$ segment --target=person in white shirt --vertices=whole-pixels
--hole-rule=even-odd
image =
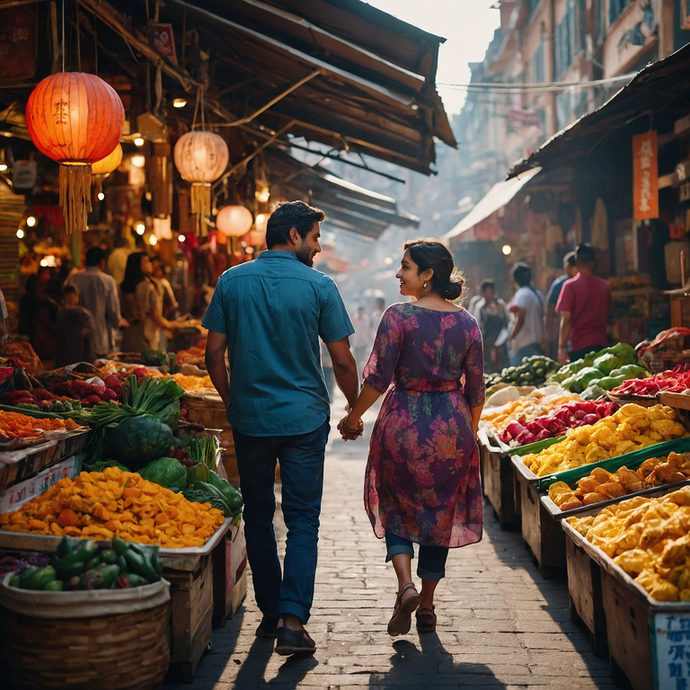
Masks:
[[[512,273],[513,281],[518,289],[509,306],[509,310],[516,316],[509,340],[512,345],[511,366],[516,366],[520,364],[523,358],[538,354],[543,354],[542,342],[544,313],[544,298],[540,291],[531,286],[532,273],[530,267],[524,263],[519,263],[514,266]]]
[[[130,248],[127,240],[123,237],[118,237],[115,241],[113,250],[110,254],[107,260],[107,273],[112,277],[118,287],[124,279],[126,263],[130,252]]]
[[[367,353],[367,349],[371,344],[371,340],[370,319],[365,315],[364,308],[360,306],[357,310],[356,316],[352,320],[355,331],[351,338],[355,359],[360,369]]]

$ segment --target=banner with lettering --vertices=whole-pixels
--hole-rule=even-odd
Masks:
[[[633,219],[638,220],[654,219],[659,217],[658,186],[657,141],[657,134],[656,129],[645,133],[633,136]]]

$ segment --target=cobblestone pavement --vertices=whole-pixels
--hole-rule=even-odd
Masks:
[[[193,686],[195,690],[251,690],[268,687],[280,690],[317,687],[345,690],[392,687],[441,689],[462,688],[613,688],[606,660],[594,657],[582,632],[569,621],[566,581],[546,581],[538,573],[517,532],[501,532],[488,505],[485,509],[485,536],[479,544],[450,551],[446,577],[437,590],[438,633],[419,636],[413,627],[409,635],[391,639],[385,631],[395,598],[396,583],[392,568],[384,563],[384,544],[375,538],[361,503],[367,444],[364,439],[345,444],[333,435],[328,447],[319,557],[314,607],[308,629],[318,646],[314,658],[283,658],[273,653],[273,641],[253,637],[260,618],[251,590],[237,615],[213,635],[213,648],[200,663]],[[182,690],[191,686],[166,686],[166,690]]]

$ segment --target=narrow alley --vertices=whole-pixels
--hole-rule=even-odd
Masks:
[[[523,546],[519,532],[501,532],[489,508],[485,508],[485,535],[480,544],[450,551],[446,578],[437,591],[438,633],[419,636],[413,626],[411,633],[396,639],[388,637],[386,629],[396,594],[393,568],[384,564],[384,547],[373,534],[362,505],[362,488],[368,440],[343,443],[334,430],[327,449],[326,475],[315,602],[308,628],[318,647],[314,658],[286,658],[273,654],[274,641],[253,637],[260,618],[251,590],[237,615],[213,635],[213,649],[200,662],[194,685],[197,690],[250,690],[267,687],[283,690],[315,687],[343,690],[358,688],[524,688],[571,687],[579,690],[613,688],[606,660],[595,657],[584,634],[570,622],[566,581],[545,581],[532,563],[531,555]],[[365,420],[369,432],[374,418],[371,412]],[[166,686],[166,690],[182,690],[187,686]]]

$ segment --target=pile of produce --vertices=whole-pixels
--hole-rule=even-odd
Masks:
[[[645,360],[652,359],[655,354],[667,353],[672,354],[682,353],[690,347],[690,329],[682,327],[676,327],[660,332],[652,342],[646,342],[638,346],[638,354]]]
[[[73,480],[62,479],[44,493],[28,502],[18,510],[0,515],[0,529],[11,531],[105,540],[119,538],[129,542],[160,545],[169,548],[202,546],[224,521],[223,513],[208,503],[191,503],[183,495],[146,480],[138,474],[122,471],[116,467],[107,467],[101,472],[83,472]]]
[[[649,593],[652,598],[661,601],[690,601],[690,536],[688,528],[690,524],[690,486],[682,488],[659,498],[646,498],[639,496],[605,507],[595,516],[568,519],[569,523],[592,544],[600,549]]]
[[[486,376],[486,387],[491,388],[500,384],[505,384],[519,386],[540,386],[544,384],[548,376],[554,373],[559,369],[559,363],[543,355],[534,355],[534,356],[523,358],[522,362],[519,366],[504,368],[501,373]]]
[[[497,407],[485,407],[481,416],[482,424],[487,427],[498,436],[513,422],[519,422],[523,424],[527,421],[542,417],[557,409],[568,402],[578,400],[578,396],[567,392],[555,385],[541,389],[536,389],[527,395]]]
[[[7,393],[2,397],[3,404],[34,412],[54,413],[69,412],[81,409],[81,401],[65,396],[58,396],[45,389],[37,388],[33,392],[26,390],[14,390]]]
[[[648,376],[646,369],[642,366],[637,364],[637,357],[633,348],[626,344],[620,343],[614,346],[586,356],[559,369],[557,373],[550,377],[549,382],[558,383],[564,388],[575,393],[580,393],[585,400],[596,399],[604,396],[606,392],[612,390],[628,379],[634,379]]]
[[[632,395],[640,397],[653,397],[662,391],[673,392],[683,392],[690,389],[690,364],[676,365],[672,370],[660,373],[645,379],[627,381],[612,390],[612,394],[621,396]]]
[[[206,341],[200,341],[197,346],[186,350],[181,350],[177,352],[177,365],[191,364],[205,369],[205,355]]]
[[[675,412],[672,408],[659,405],[647,408],[634,404],[626,404],[610,417],[606,417],[595,424],[569,430],[565,439],[536,454],[525,455],[522,459],[527,467],[540,477],[610,458],[620,456],[660,442],[682,437],[686,435],[685,427],[677,421]]]
[[[202,376],[185,375],[181,373],[176,373],[171,377],[186,391],[193,391],[205,389],[210,389],[215,390],[212,381],[208,375]]]
[[[14,439],[35,439],[41,437],[41,431],[53,431],[64,430],[68,431],[80,428],[79,425],[70,419],[65,420],[50,418],[42,419],[29,416],[19,413],[0,410],[0,441]]]
[[[579,400],[566,403],[548,414],[529,421],[524,417],[510,423],[499,435],[500,440],[515,447],[530,444],[561,435],[568,429],[594,424],[603,418],[611,415],[617,406],[612,402],[600,402],[584,400]]]
[[[0,579],[9,573],[20,572],[31,566],[44,567],[50,563],[50,556],[42,553],[33,552],[21,556],[19,558],[7,555],[0,557]]]
[[[120,539],[109,541],[75,540],[65,536],[59,544],[56,553],[51,557],[49,565],[23,567],[10,580],[10,585],[22,589],[48,591],[65,591],[107,589],[126,589],[153,583],[160,580],[163,569],[163,565],[158,555],[158,547],[140,544],[128,543]]]
[[[594,468],[591,474],[578,480],[576,489],[563,482],[557,482],[551,485],[548,492],[550,498],[563,512],[641,491],[645,489],[688,480],[690,476],[690,453],[680,454],[673,452],[667,456],[646,459],[637,471],[622,467],[612,474],[602,468]]]

